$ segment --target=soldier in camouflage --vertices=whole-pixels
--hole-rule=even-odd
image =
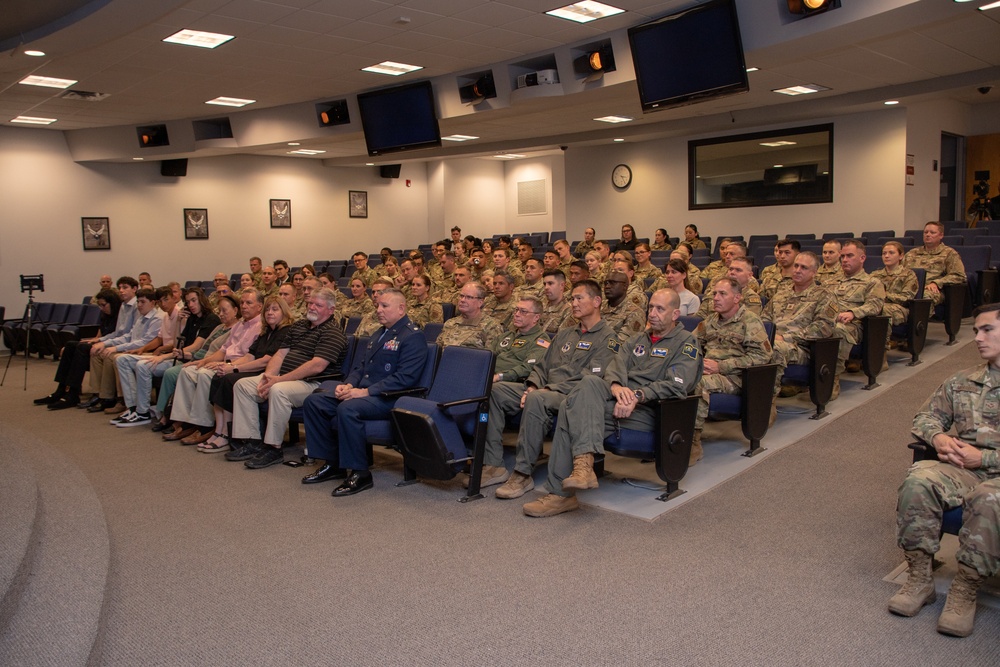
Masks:
[[[634,281],[643,289],[645,289],[645,280],[651,278],[654,282],[663,273],[658,267],[652,264],[650,260],[652,252],[648,243],[641,242],[636,245],[635,254],[636,264]]]
[[[547,484],[550,494],[524,506],[524,512],[530,516],[545,517],[579,508],[575,496],[576,491],[597,488],[598,482],[593,470],[594,456],[604,454],[603,442],[606,435],[618,427],[649,432],[656,427],[655,405],[659,399],[686,397],[702,377],[702,363],[696,338],[679,325],[679,297],[671,289],[656,291],[649,300],[648,329],[631,337],[612,358],[602,379],[592,375],[585,376],[570,393],[566,401],[564,418],[559,420],[551,449]],[[530,478],[516,471],[505,486],[529,490],[533,485]]]
[[[517,302],[513,297],[513,279],[506,271],[500,270],[494,273],[493,282],[493,294],[487,296],[484,302],[483,311],[499,323],[505,331],[508,327],[512,317],[514,308]]]
[[[813,252],[805,251],[799,253],[793,262],[792,287],[778,292],[762,310],[761,320],[774,323],[776,332],[774,345],[775,355],[783,366],[808,363],[809,355],[808,340],[829,337],[833,332],[834,320],[838,313],[832,294],[816,284],[815,277],[820,261]]]
[[[827,287],[835,284],[843,278],[843,272],[840,262],[840,252],[842,248],[842,242],[836,239],[832,239],[823,243],[822,254],[822,264],[817,272],[817,280],[821,286]]]
[[[641,311],[643,321],[645,321],[645,313],[648,303],[648,298],[645,293],[645,285],[641,283],[636,283],[634,268],[628,251],[618,251],[612,265],[612,272],[620,272],[625,274],[629,280],[626,299],[630,301]],[[606,278],[610,276],[610,272],[604,277]]]
[[[378,276],[376,271],[368,266],[368,257],[366,253],[359,251],[352,255],[352,261],[356,269],[350,278],[359,278],[364,282],[366,287],[371,287],[372,283]]]
[[[506,271],[514,280],[514,287],[520,286],[524,281],[524,276],[522,271],[510,266],[511,252],[509,248],[496,248],[493,253],[494,267],[494,272],[499,271]]]
[[[801,249],[801,245],[798,240],[785,238],[778,241],[775,246],[775,255],[776,263],[764,268],[760,274],[761,296],[770,299],[781,288],[791,286],[792,265],[795,257]]]
[[[908,318],[908,310],[905,304],[916,296],[919,286],[917,277],[913,271],[900,265],[903,258],[903,247],[899,242],[892,241],[885,243],[882,249],[882,256],[884,268],[874,271],[871,275],[882,282],[885,292],[885,302],[883,306],[882,315],[889,317],[892,325],[899,325],[905,323]]]
[[[836,300],[837,315],[835,321],[835,332],[841,339],[838,357],[837,376],[842,373],[852,347],[861,341],[863,331],[862,318],[872,315],[880,315],[885,301],[885,289],[880,281],[866,273],[863,267],[866,257],[864,242],[856,239],[844,241],[841,251],[841,263],[844,274],[844,278],[830,289]]]
[[[407,315],[412,323],[422,328],[429,323],[440,323],[444,322],[442,305],[431,297],[431,278],[425,274],[415,276],[411,284],[411,293],[412,301],[408,303]]]
[[[914,418],[912,434],[936,449],[938,460],[916,462],[910,469],[899,490],[897,509],[898,543],[903,550],[910,569],[906,583],[889,601],[888,609],[897,615],[914,616],[924,605],[934,602],[936,597],[932,566],[933,556],[939,548],[943,512],[962,506],[962,527],[959,534],[958,573],[952,584],[937,627],[940,633],[962,637],[968,636],[973,631],[977,592],[982,581],[1000,572],[1000,316],[1000,302],[979,307],[975,312],[975,340],[985,364],[956,374],[944,382],[928,400]],[[954,427],[955,436],[947,434]]]
[[[567,320],[572,321],[570,312],[571,308],[570,299],[566,297],[565,285],[566,281],[564,273],[558,269],[546,269],[543,274],[543,285],[544,305],[540,326],[550,337],[555,335]],[[575,327],[575,321],[571,324]]]
[[[603,376],[612,356],[616,354],[620,346],[612,330],[600,318],[601,291],[596,282],[586,280],[574,287],[572,294],[572,312],[579,322],[577,326],[561,330],[552,340],[543,358],[532,367],[525,383],[501,382],[492,385],[482,485],[498,484],[507,480],[510,474],[503,466],[501,440],[506,415],[522,414],[518,440],[515,470],[530,479],[535,464],[542,450],[543,441],[569,392],[586,375]]]
[[[462,287],[457,307],[458,314],[444,323],[444,327],[436,342],[439,347],[454,346],[461,346],[485,349],[491,349],[494,341],[504,333],[498,322],[497,322],[483,312],[482,307],[486,292],[484,287],[479,283],[470,281]]]
[[[533,296],[540,299],[544,298],[543,293],[543,268],[540,261],[533,258],[529,258],[524,263],[524,269],[525,283],[514,290],[514,300],[527,296]],[[526,245],[531,246],[523,242],[522,247]]]
[[[727,248],[734,242],[728,238],[724,238],[719,241],[718,249],[719,259],[713,261],[706,266],[700,273],[703,282],[707,283],[709,287],[705,289],[710,290],[714,280],[727,275],[729,257],[727,255]]]
[[[628,288],[630,284],[627,274],[615,268],[607,277],[604,282],[604,298],[601,308],[601,318],[613,330],[620,341],[624,342],[645,328],[646,321],[645,310],[639,308],[634,301],[628,298]]]
[[[966,282],[966,272],[963,262],[956,251],[942,243],[945,228],[940,222],[932,221],[924,225],[923,236],[924,246],[911,249],[906,253],[904,264],[907,268],[922,268],[926,270],[924,297],[930,298],[934,306],[940,305],[945,299],[940,287],[949,284],[961,284]]]
[[[378,313],[376,308],[364,314],[354,334],[359,337],[370,336],[378,330],[381,325],[378,319]],[[392,280],[386,277],[375,278],[372,284],[371,294],[371,300],[376,303],[379,297],[389,288],[393,288]]]
[[[739,283],[741,290],[741,303],[745,309],[759,316],[762,311],[762,300],[757,291],[757,284],[753,277],[750,260],[745,257],[733,257],[730,261],[727,278],[735,279]],[[714,284],[707,290],[696,315],[706,320],[713,312],[713,302],[711,296],[714,289]]]
[[[742,288],[734,278],[724,278],[717,281],[712,296],[714,312],[697,326],[696,335],[704,360],[704,373],[695,390],[700,396],[695,434],[692,443],[690,465],[694,465],[702,456],[701,432],[708,415],[710,393],[740,394],[741,388],[741,368],[770,363],[772,358],[772,349],[762,322],[759,317],[742,306]]]
[[[578,242],[574,250],[574,255],[578,258],[584,258],[587,253],[595,249],[594,245],[596,234],[595,228],[589,227],[584,230],[584,240]]]

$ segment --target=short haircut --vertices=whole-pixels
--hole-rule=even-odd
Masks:
[[[511,285],[513,285],[514,281],[508,272],[504,270],[496,270],[493,275],[494,281],[498,278],[502,278],[506,282]]]
[[[149,272],[143,271],[138,274],[140,277],[145,276],[148,278],[151,278],[151,276]]]
[[[823,245],[832,244],[836,246],[838,250],[842,248],[842,242],[838,239],[829,239],[825,241]],[[902,248],[901,244],[900,245]]]
[[[589,278],[577,282],[573,287],[574,290],[582,287],[591,298],[603,298],[603,294],[601,286],[594,280]]]
[[[541,267],[542,266],[541,262],[537,259],[533,257],[526,260],[525,260],[524,264],[526,267],[529,263],[533,262],[537,264]]]
[[[778,248],[791,245],[790,246],[797,252],[801,250],[801,243],[796,239],[791,239],[786,237],[781,239],[775,243],[775,247]]]
[[[511,243],[511,239],[509,235],[502,235],[497,239],[498,243],[505,243],[509,245]]]
[[[745,256],[743,257],[739,257],[733,258],[730,263],[730,267],[734,263],[741,263],[745,264],[748,268],[752,270],[753,265],[751,259]]]
[[[811,260],[814,270],[819,268],[822,263],[820,259],[814,252],[810,251],[804,251],[797,254],[797,259],[800,259],[804,257]]]
[[[156,299],[159,300],[169,297],[173,296],[173,289],[169,286],[162,286],[155,289],[156,293]],[[200,287],[196,289],[201,289]]]
[[[470,286],[474,287],[477,293],[477,298],[483,299],[486,294],[486,290],[483,284],[477,281],[473,280],[466,283],[463,287],[463,289]]]
[[[461,233],[461,228],[457,226],[453,226],[450,231],[453,232],[457,232]]]
[[[258,262],[262,262],[261,258],[257,256],[254,256],[250,258],[249,259],[250,262],[256,261]]]
[[[361,251],[356,251],[358,252],[353,253],[351,257],[352,257],[352,260],[360,256],[366,259],[367,259],[368,255],[365,253]]]
[[[715,285],[717,286],[721,283],[725,282],[730,286],[734,293],[738,295],[742,295],[742,288],[738,281],[732,278],[724,276],[717,279]]]
[[[569,242],[564,239],[558,239],[553,243],[553,247],[558,246],[565,246],[569,247]]]
[[[547,269],[543,271],[543,277],[553,277],[560,281],[565,282],[566,278],[565,273],[559,269]]]
[[[978,317],[979,315],[992,312],[997,314],[997,318],[1000,319],[1000,302],[993,302],[995,303],[984,304],[979,306],[973,310],[972,315],[974,317]]]
[[[285,260],[281,259],[275,259],[272,264],[275,267],[279,266],[279,265],[284,267],[287,271],[289,269],[289,265],[288,264]]]
[[[570,264],[571,267],[575,267],[588,273],[588,276],[590,270],[588,266],[584,260],[576,260]]]
[[[378,277],[373,281],[371,287],[373,291],[376,284],[383,285],[388,288],[392,288],[395,286],[393,281],[391,278],[383,277]]]
[[[254,287],[249,287],[242,290],[242,296],[252,295],[259,304],[263,305],[265,299],[263,294],[259,290]]]
[[[531,302],[531,310],[533,314],[540,314],[544,311],[544,306],[541,300],[537,297],[533,295],[526,295],[518,298],[519,302]]]
[[[456,259],[456,255],[454,251],[450,250],[446,250],[442,255],[442,257],[448,257],[452,259]]]
[[[147,287],[139,289],[136,293],[136,299],[144,298],[150,301],[154,301],[158,299],[157,290]]]
[[[406,296],[400,289],[393,287],[384,290],[382,296],[390,295],[398,298],[401,302],[406,303]]]
[[[859,239],[849,239],[844,241],[841,248],[848,246],[853,246],[861,252],[866,254],[866,247],[863,241]]]
[[[511,252],[509,248],[506,248],[498,246],[494,248],[493,253],[502,252],[506,257],[511,258]]]
[[[533,250],[533,246],[530,242],[526,240],[522,240],[520,243],[520,247],[525,248],[523,247],[527,247],[529,250]]]
[[[116,286],[120,287],[123,284],[131,287],[136,290],[139,286],[138,281],[134,278],[130,276],[120,276],[116,282]]]
[[[929,221],[923,225],[925,229],[928,225],[936,227],[942,234],[946,231],[942,222],[936,221]]]
[[[600,239],[596,239],[594,242],[594,247],[597,248],[599,244],[600,246],[610,247],[605,241]]]
[[[335,307],[337,298],[336,291],[328,287],[321,287],[320,289],[314,290],[310,297],[311,300],[321,300],[325,302],[328,307]]]

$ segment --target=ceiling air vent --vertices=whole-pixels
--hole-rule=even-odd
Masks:
[[[107,98],[111,94],[77,90],[68,90],[59,97],[63,99],[87,101],[88,102],[98,102]]]

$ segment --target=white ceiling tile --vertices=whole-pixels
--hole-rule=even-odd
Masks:
[[[214,12],[215,15],[263,23],[271,23],[294,12],[295,8],[258,0],[235,0]]]
[[[424,33],[447,39],[466,39],[470,35],[480,31],[481,27],[477,24],[467,21],[450,18],[444,18],[421,27],[420,31]]]
[[[314,4],[308,6],[308,10],[358,20],[392,7],[392,3],[378,2],[371,0],[348,1],[338,0],[320,0]]]
[[[321,13],[307,10],[301,10],[279,19],[275,24],[289,28],[304,30],[321,33],[329,32],[350,24],[351,19]]]
[[[383,39],[389,38],[400,31],[396,28],[390,27],[385,25],[369,23],[365,21],[355,21],[343,27],[330,31],[330,35],[347,37],[365,42],[376,42]]]
[[[538,15],[536,11],[516,7],[496,2],[490,2],[478,5],[455,14],[455,18],[466,20],[490,26],[502,26],[508,23]]]

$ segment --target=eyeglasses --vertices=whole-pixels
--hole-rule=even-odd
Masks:
[[[514,311],[515,314],[524,315],[536,315],[541,314],[534,311],[522,308],[515,308]]]
[[[461,299],[470,300],[482,300],[484,297],[465,295],[466,294],[462,294],[458,297]]]

